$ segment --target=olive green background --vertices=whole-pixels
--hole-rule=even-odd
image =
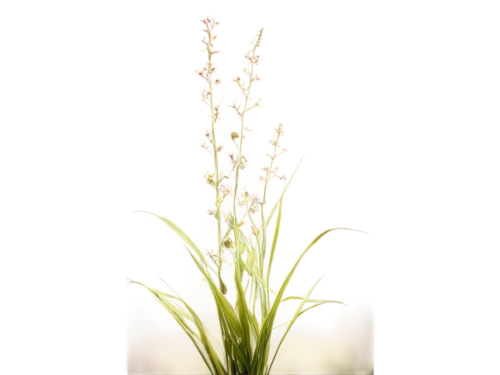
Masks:
[[[192,97],[191,64],[198,60],[198,27],[190,22],[197,9],[157,9],[154,14],[138,9],[89,9],[112,7],[112,2],[82,2],[87,9],[0,9],[0,106],[2,180],[2,208],[0,228],[0,374],[119,374],[120,323],[118,311],[126,309],[119,293],[118,274],[128,271],[182,271],[183,263],[175,254],[175,246],[146,218],[129,218],[128,207],[203,207],[207,197],[199,191],[198,168],[203,166],[197,154],[191,152],[191,138],[204,124],[199,119],[198,98]],[[406,2],[407,7],[494,7],[492,1],[456,2],[420,2]],[[39,6],[40,2],[3,1],[0,6],[6,8]],[[356,3],[360,7],[395,7],[394,2],[363,2]],[[126,7],[158,7],[160,2],[144,1]],[[221,1],[209,5],[214,7],[235,6]],[[46,1],[44,7],[57,8],[62,4]],[[50,70],[51,64],[63,64],[64,70]],[[318,1],[307,6],[332,6]],[[354,6],[349,1],[335,6]],[[477,374],[495,374],[478,369]],[[206,4],[192,2],[193,8]],[[175,6],[174,1],[160,3]]]

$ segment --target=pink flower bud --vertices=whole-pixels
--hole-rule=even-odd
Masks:
[[[234,168],[236,165],[236,154],[234,152],[230,152],[227,156],[229,158],[229,162]]]
[[[285,135],[285,130],[283,128],[283,124],[280,123],[276,128],[277,129],[274,129],[275,134],[279,137],[281,137]]]
[[[219,178],[220,180],[225,179],[223,178],[229,179],[229,177],[230,177],[228,173],[225,173],[222,169],[219,173]]]

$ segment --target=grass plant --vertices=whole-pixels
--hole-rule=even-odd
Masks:
[[[220,327],[220,341],[206,327],[195,310],[172,285],[164,281],[166,290],[159,290],[139,281],[131,280],[145,287],[191,340],[211,375],[269,375],[282,344],[298,318],[307,312],[323,304],[336,304],[331,300],[310,297],[312,293],[322,280],[324,275],[311,285],[303,296],[287,295],[287,287],[305,255],[312,250],[317,243],[331,232],[340,231],[351,231],[366,235],[364,231],[343,227],[329,228],[320,233],[302,250],[279,287],[275,290],[270,286],[276,254],[280,249],[280,233],[285,195],[305,156],[299,160],[295,169],[288,178],[279,175],[278,160],[286,151],[281,142],[285,132],[283,124],[278,125],[270,142],[272,149],[258,178],[262,187],[261,191],[252,195],[247,188],[242,187],[241,172],[251,160],[245,153],[248,137],[254,133],[246,126],[246,115],[262,105],[260,100],[253,101],[251,94],[253,87],[260,79],[255,70],[263,60],[258,54],[264,37],[263,29],[257,32],[244,56],[249,64],[233,80],[241,95],[228,106],[234,111],[239,124],[228,137],[237,149],[224,157],[224,147],[217,126],[221,118],[221,103],[216,100],[218,86],[221,82],[215,60],[217,55],[215,30],[218,22],[210,17],[201,19],[202,34],[201,43],[205,59],[197,73],[201,82],[201,99],[207,103],[209,112],[209,127],[204,131],[201,141],[201,149],[211,155],[211,170],[205,174],[207,185],[215,191],[215,202],[207,212],[217,223],[216,243],[213,249],[202,250],[188,234],[169,217],[136,209],[135,215],[149,215],[160,219],[184,243],[187,253],[204,279],[201,286],[206,286],[212,295]],[[276,315],[280,306],[289,301],[300,301],[299,307],[287,322],[276,324]],[[281,192],[273,204],[268,208],[269,194],[268,188],[272,181],[280,181]],[[275,351],[271,353],[271,340],[278,327],[284,329]],[[236,298],[230,300],[227,293],[232,287]],[[228,167],[232,170],[230,174],[226,174],[221,170]],[[232,274],[232,278],[225,278],[225,274]]]

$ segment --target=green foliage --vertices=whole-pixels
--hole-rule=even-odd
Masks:
[[[245,55],[252,67],[244,69],[250,81],[247,87],[239,77],[235,79],[245,98],[244,110],[240,111],[240,106],[233,104],[241,122],[240,133],[232,132],[231,136],[238,150],[238,156],[230,156],[234,166],[229,176],[220,176],[218,155],[222,147],[216,145],[215,125],[218,119],[219,107],[214,105],[212,99],[213,83],[212,55],[218,52],[213,49],[214,36],[212,32],[216,22],[207,18],[202,21],[206,28],[208,39],[204,41],[208,55],[208,63],[198,74],[207,81],[208,87],[203,93],[203,99],[211,110],[212,133],[207,132],[206,137],[213,145],[213,150],[209,151],[209,146],[201,145],[213,155],[215,172],[205,174],[208,185],[215,189],[215,209],[209,211],[217,220],[217,253],[209,253],[207,257],[183,230],[167,218],[153,214],[174,231],[186,244],[185,248],[209,287],[215,302],[222,336],[223,358],[219,357],[212,344],[208,331],[196,313],[177,293],[169,294],[135,281],[130,281],[146,288],[163,307],[167,310],[192,341],[210,372],[217,375],[246,374],[258,375],[269,374],[280,347],[294,323],[301,315],[315,307],[328,303],[343,303],[339,301],[309,298],[319,280],[315,283],[304,297],[297,296],[283,297],[289,283],[305,254],[326,234],[335,230],[352,230],[347,228],[334,228],[326,230],[316,237],[303,252],[290,271],[276,293],[269,285],[272,266],[275,258],[282,219],[284,196],[298,168],[285,186],[269,214],[265,216],[267,186],[272,178],[285,179],[277,174],[272,164],[286,149],[279,144],[283,129],[281,123],[270,143],[275,147],[273,155],[269,154],[270,166],[263,169],[266,173],[265,177],[260,177],[264,184],[263,201],[255,194],[251,195],[245,190],[239,203],[240,207],[246,206],[246,215],[251,222],[252,236],[247,236],[242,228],[244,221],[238,219],[236,204],[240,171],[248,160],[242,153],[245,130],[244,123],[245,115],[249,110],[258,107],[260,99],[253,105],[248,101],[252,82],[259,80],[253,72],[260,56],[255,53],[262,39],[262,30],[258,33],[254,48]],[[273,356],[269,364],[270,345],[275,317],[282,302],[300,300],[300,305],[291,319]],[[234,287],[236,298],[234,307],[226,297],[227,287],[221,276],[222,265],[227,260],[222,256],[225,251],[231,255],[234,268]],[[223,201],[231,195],[231,187],[221,182],[229,177],[235,171],[232,205],[233,211],[223,216]],[[277,209],[278,213],[274,230],[269,237],[272,241],[270,253],[266,255],[268,227]],[[260,208],[260,226],[253,218]],[[228,228],[223,237],[221,228],[224,221]],[[257,316],[256,307],[260,312],[260,320]],[[305,309],[307,302],[313,304]]]

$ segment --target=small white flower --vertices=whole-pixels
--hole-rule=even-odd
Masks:
[[[243,207],[245,202],[243,202],[245,201],[239,198],[241,197],[238,197],[236,198],[240,207]]]
[[[220,189],[219,189],[223,195],[224,196],[226,196],[230,194],[232,189],[231,186],[223,183],[221,184],[220,185]]]
[[[283,155],[286,151],[287,153],[288,149],[284,147],[284,148],[281,149],[279,153],[278,151],[278,156]]]
[[[270,140],[269,143],[274,146],[278,146],[278,142],[274,140]]]
[[[211,216],[215,217],[215,209],[212,208],[208,210],[207,209],[207,213]]]
[[[217,152],[221,152],[224,147],[224,144],[222,143],[220,143],[217,148]]]

